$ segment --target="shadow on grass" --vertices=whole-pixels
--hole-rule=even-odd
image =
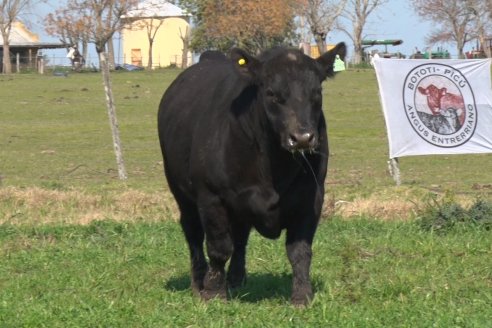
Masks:
[[[292,275],[287,273],[276,274],[268,273],[252,273],[247,276],[247,280],[245,285],[241,287],[229,290],[229,299],[250,303],[256,303],[263,300],[271,300],[276,299],[287,302],[290,301],[292,280]],[[165,283],[165,288],[170,291],[180,291],[191,290],[190,286],[191,282],[189,275],[182,275],[171,279]],[[319,279],[319,277],[312,277],[312,281],[314,293],[324,290],[324,282]]]

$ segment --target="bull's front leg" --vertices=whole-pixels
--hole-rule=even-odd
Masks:
[[[241,224],[236,222],[232,227],[233,236],[234,242],[234,249],[229,266],[229,269],[227,275],[228,288],[234,288],[242,286],[246,281],[246,271],[245,264],[246,248],[250,231],[250,226]]]
[[[209,265],[208,270],[204,278],[203,287],[201,294],[203,299],[208,300],[217,297],[223,299],[227,299],[227,289],[226,282],[225,265],[231,256],[234,248],[226,210],[217,198],[204,204],[200,204],[200,213],[204,229],[207,248],[207,252],[209,259]]]
[[[291,301],[293,305],[300,306],[309,304],[313,297],[313,292],[310,277],[310,269],[312,254],[312,242],[317,224],[317,220],[313,219],[308,222],[304,222],[302,226],[299,224],[295,224],[287,229],[287,234],[286,245],[287,255],[292,267],[293,276]]]

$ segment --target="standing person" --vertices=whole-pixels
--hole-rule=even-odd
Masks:
[[[78,47],[75,45],[69,48],[69,52],[67,54],[67,58],[70,58],[72,65],[73,70],[77,71],[77,73],[81,69],[85,62],[85,61],[83,57],[78,50]]]

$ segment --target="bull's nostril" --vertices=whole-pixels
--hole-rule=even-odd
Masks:
[[[289,146],[293,147],[297,145],[298,141],[297,137],[296,136],[296,135],[291,134],[288,139]]]

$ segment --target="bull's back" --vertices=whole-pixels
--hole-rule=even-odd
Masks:
[[[188,184],[190,177],[190,163],[194,149],[200,149],[200,143],[207,141],[203,139],[204,131],[213,130],[219,117],[224,117],[228,101],[224,97],[230,93],[228,89],[233,85],[234,77],[230,63],[225,60],[208,60],[192,66],[179,75],[165,92],[159,106],[158,123],[159,138],[164,159],[166,173],[169,184]]]
[[[196,122],[195,116],[199,113],[199,109],[196,103],[196,99],[204,93],[200,86],[199,77],[196,67],[192,67],[185,71],[178,76],[169,87],[164,94],[159,105],[158,120],[158,128],[160,141],[163,152],[170,152],[170,158],[175,151],[173,149],[185,146],[189,143],[190,131],[192,131]]]

